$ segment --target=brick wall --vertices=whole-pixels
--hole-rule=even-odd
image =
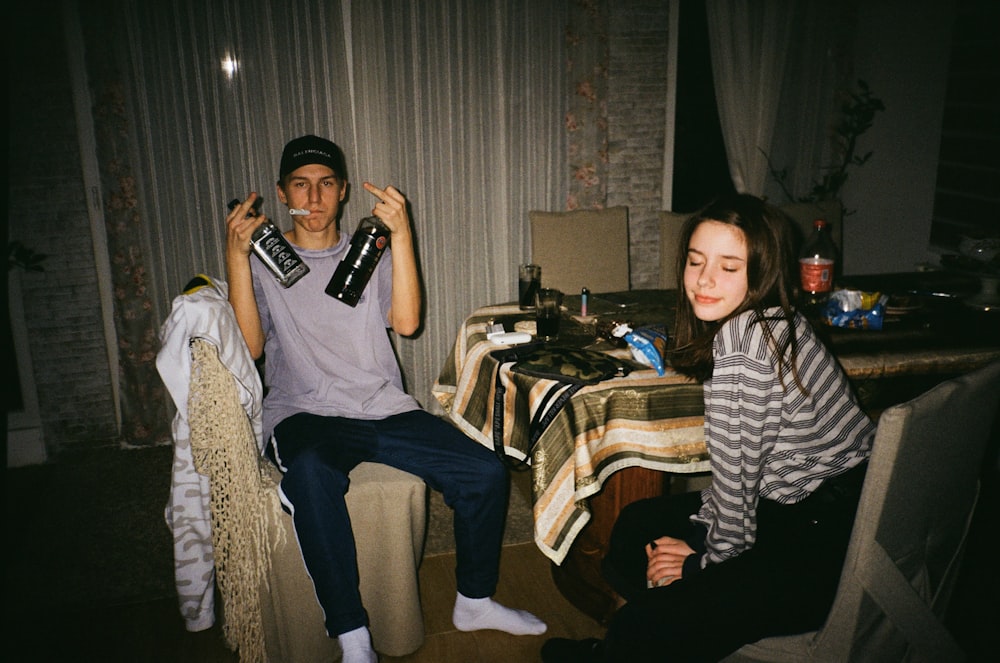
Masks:
[[[9,122],[9,186],[8,211],[9,239],[20,241],[31,249],[48,255],[42,273],[22,273],[20,280],[44,438],[50,458],[76,443],[110,443],[117,437],[117,425],[98,292],[70,82],[61,20],[37,21],[38,15],[60,16],[60,3],[48,0],[48,13],[33,5],[31,17],[16,16],[9,34],[12,41],[9,52],[18,65],[10,67]]]
[[[609,146],[608,206],[625,205],[629,207],[631,279],[632,288],[657,287],[659,275],[659,230],[657,214],[661,207],[667,78],[668,5],[661,0],[624,0],[611,3],[610,40],[610,70],[608,90]]]

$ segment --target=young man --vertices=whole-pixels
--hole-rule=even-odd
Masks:
[[[406,393],[386,328],[405,336],[414,334],[420,326],[422,301],[406,198],[391,185],[381,189],[365,181],[364,188],[378,199],[372,212],[391,231],[390,244],[355,308],[323,292],[349,245],[349,237],[337,227],[342,205],[349,187],[342,150],[326,139],[306,134],[289,142],[282,153],[276,195],[282,204],[308,213],[294,216],[294,228],[284,234],[311,271],[285,289],[258,259],[250,259],[250,237],[266,216],[247,216],[258,196],[253,193],[227,217],[226,266],[230,301],[253,358],[266,354],[265,374],[268,389],[262,418],[267,449],[283,473],[280,496],[292,515],[302,554],[324,612],[328,634],[339,639],[346,663],[376,661],[358,588],[355,545],[344,499],[350,470],[364,460],[383,463],[420,476],[454,508],[458,594],[452,616],[459,630],[497,629],[514,634],[541,634],[547,627],[533,615],[494,603],[509,485],[505,468],[489,450],[466,437],[456,428],[425,411]]]

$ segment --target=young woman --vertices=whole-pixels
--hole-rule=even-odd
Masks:
[[[681,238],[686,249],[678,264],[679,299],[671,362],[674,369],[704,383],[705,434],[712,470],[711,486],[700,493],[665,496],[637,502],[623,509],[615,525],[603,567],[606,578],[624,600],[603,641],[550,639],[541,650],[544,663],[603,661],[717,661],[743,645],[770,636],[799,633],[819,628],[829,612],[839,579],[875,428],[858,404],[839,365],[793,305],[796,279],[791,224],[777,209],[750,195],[735,195],[718,200],[688,220]]]

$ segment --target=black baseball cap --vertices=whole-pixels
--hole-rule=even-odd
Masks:
[[[346,165],[346,160],[342,151],[338,146],[329,140],[312,135],[304,135],[288,142],[284,148],[279,167],[279,181],[283,181],[288,174],[305,165],[318,164],[327,166],[341,179],[347,180]]]

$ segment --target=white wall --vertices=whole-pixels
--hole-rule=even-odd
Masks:
[[[874,0],[859,4],[854,78],[867,80],[873,92],[885,105],[887,111],[877,114],[873,127],[860,138],[859,153],[874,152],[871,161],[860,169],[853,170],[843,192],[846,207],[857,211],[845,221],[844,274],[908,272],[931,259],[928,251],[954,10],[953,3],[946,0]]]

